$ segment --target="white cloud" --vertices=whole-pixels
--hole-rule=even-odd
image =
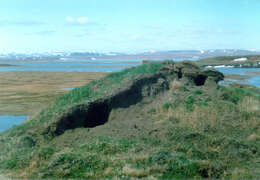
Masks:
[[[69,16],[69,17],[66,18],[66,20],[68,23],[72,23],[75,22],[75,19]]]
[[[82,17],[74,18],[70,16],[69,15],[66,19],[66,22],[73,25],[85,25],[93,23],[93,22],[90,21],[88,17],[83,17],[85,16]]]
[[[78,23],[81,24],[86,24],[90,22],[88,17],[79,17],[77,20]]]

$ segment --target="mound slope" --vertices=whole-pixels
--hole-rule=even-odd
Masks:
[[[134,105],[143,101],[148,98],[153,98],[166,91],[167,91],[174,81],[174,80],[183,81],[187,84],[199,86],[208,85],[214,85],[224,78],[223,74],[213,70],[206,70],[202,71],[194,65],[189,62],[185,62],[181,64],[176,64],[172,62],[168,62],[168,63],[161,67],[159,71],[154,74],[141,75],[135,78],[124,83],[121,87],[117,89],[111,90],[108,95],[105,95],[105,97],[99,98],[89,102],[70,107],[59,117],[57,118],[55,122],[47,127],[45,133],[49,134],[58,135],[62,134],[69,129],[73,129],[81,127],[92,128],[107,123],[111,112],[113,109],[124,108],[128,108],[132,105]]]

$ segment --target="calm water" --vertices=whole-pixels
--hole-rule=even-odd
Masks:
[[[217,70],[225,74],[231,74],[240,75],[244,75],[249,76],[249,79],[245,81],[237,81],[232,80],[232,81],[240,83],[252,85],[260,87],[260,74],[252,74],[249,72],[260,72],[260,68],[217,68]]]
[[[7,63],[6,64],[14,65],[16,66],[0,67],[0,71],[4,72],[11,71],[40,71],[53,72],[57,71],[70,72],[115,72],[120,71],[126,68],[136,66],[142,64],[142,60],[140,59],[122,60],[112,60],[106,59],[100,60],[102,59],[92,60],[79,60],[67,59],[63,60],[56,60],[44,62],[11,62],[5,61],[7,62],[1,62],[1,64]],[[184,60],[184,58],[180,58],[176,59],[173,60],[177,61],[181,61]],[[185,59],[192,60],[197,60],[197,58],[185,58]]]
[[[5,116],[0,116],[0,133],[10,128],[15,125],[18,125],[25,121],[28,117],[29,116],[21,116],[7,115],[3,115]]]
[[[76,88],[60,88],[60,90],[68,90],[69,91],[74,89]]]
[[[30,67],[26,66],[24,67],[10,67],[4,68],[0,67],[0,71],[4,72],[13,71],[35,71],[52,72],[115,72],[120,71],[126,68],[126,67],[115,68],[111,68],[107,67],[108,68],[101,67],[97,67],[93,68],[89,67],[53,67]]]
[[[8,63],[11,65],[16,65],[14,66],[4,67],[0,67],[0,71],[5,71],[3,72],[10,71],[44,71],[48,72],[53,71],[77,72],[113,72],[120,71],[126,68],[139,65],[139,63],[128,64],[112,63],[81,63],[77,62],[73,63],[65,62],[19,62],[15,63]]]

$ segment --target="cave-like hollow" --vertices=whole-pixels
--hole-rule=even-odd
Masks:
[[[194,80],[195,85],[198,86],[203,86],[205,84],[207,77],[208,76],[202,75],[201,74],[197,76]]]

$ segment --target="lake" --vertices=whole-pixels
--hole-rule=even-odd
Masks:
[[[18,61],[1,61],[0,65],[1,64],[6,64],[11,65],[13,66],[8,66],[0,67],[0,71],[4,72],[11,71],[38,71],[55,72],[59,71],[60,72],[117,72],[130,67],[137,66],[142,64],[142,60],[140,59],[119,60],[117,59],[113,60],[109,59],[85,60],[81,59],[66,59],[64,60],[56,60],[41,62],[32,61],[28,62]],[[177,58],[173,60],[176,61],[182,61],[185,59],[193,61],[198,59],[196,58]]]
[[[10,128],[15,125],[18,125],[25,121],[28,117],[29,116],[23,116],[7,115],[3,115],[1,116],[0,117],[0,133]]]
[[[59,71],[60,72],[107,72],[113,72],[120,71],[126,68],[140,65],[140,63],[129,63],[131,64],[125,63],[116,63],[118,62],[112,63],[108,63],[110,62],[104,63],[98,63],[100,62],[95,63],[91,63],[85,62],[86,63],[78,62],[27,62],[16,62],[14,63],[7,63],[10,65],[14,65],[12,66],[0,67],[0,71],[5,71],[3,72],[12,71],[38,71],[55,72]]]
[[[260,87],[260,73],[256,74],[255,72],[260,72],[260,68],[217,68],[217,70],[225,74],[230,74],[241,75],[245,75],[249,77],[248,79],[244,80],[229,80],[227,81],[235,82],[239,83],[252,85]]]

